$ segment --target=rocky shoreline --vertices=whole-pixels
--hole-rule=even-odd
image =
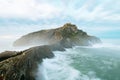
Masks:
[[[0,53],[0,80],[35,80],[36,72],[38,68],[38,64],[41,63],[44,58],[50,58],[54,57],[54,55],[52,51],[56,51],[56,50],[60,51],[64,51],[66,47],[67,48],[72,48],[74,46],[90,46],[97,43],[101,43],[101,40],[98,38],[97,37],[88,35],[87,33],[83,31],[78,29],[76,25],[70,23],[66,23],[66,24],[59,28],[46,30],[42,30],[37,32],[30,33],[21,37],[21,38],[15,41],[14,44],[15,47],[27,46],[36,45],[36,47],[33,47],[19,52],[15,51],[7,51]],[[38,46],[42,44],[44,46]]]
[[[2,53],[0,53],[0,61],[1,59],[0,64],[0,80],[35,80],[35,76],[36,76],[35,72],[36,72],[38,68],[38,64],[40,64],[44,58],[50,58],[54,57],[54,55],[51,50],[50,50],[48,46],[36,46],[38,47],[33,47],[29,49],[22,51],[18,52],[12,51],[6,51]]]

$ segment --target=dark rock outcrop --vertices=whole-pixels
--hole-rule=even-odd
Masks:
[[[0,61],[1,59],[0,64],[0,80],[35,80],[36,73],[38,66],[39,62],[40,64],[44,58],[50,58],[54,57],[54,55],[51,50],[50,50],[48,46],[36,46],[38,47],[33,47],[29,49],[19,52],[13,51],[6,51],[0,54]]]
[[[23,46],[38,45],[51,45],[51,48],[54,50],[64,50],[64,48],[71,48],[71,47],[76,45],[79,46],[89,46],[96,43],[100,43],[101,42],[100,39],[94,36],[91,36],[87,34],[87,33],[83,31],[78,29],[76,25],[70,23],[66,23],[66,24],[59,28],[54,29],[44,30],[39,31],[27,34],[28,35],[23,36],[19,39],[14,42],[14,46]]]
[[[1,53],[0,54],[0,62],[11,57],[13,57],[19,54],[17,53],[19,52],[13,51],[6,51]]]

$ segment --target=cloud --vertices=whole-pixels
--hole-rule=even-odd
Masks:
[[[104,3],[99,3],[98,5],[94,5],[93,2],[93,0],[90,1],[92,2],[87,2],[83,4],[83,6],[77,9],[78,10],[74,9],[74,6],[72,10],[74,11],[71,11],[75,13],[71,14],[73,13],[69,14],[74,18],[78,20],[93,21],[120,21],[120,14],[118,13],[113,13],[116,11],[113,9],[111,10],[106,8],[109,8],[108,5],[109,7],[108,2]]]
[[[2,35],[1,37],[0,35],[0,39],[13,39],[17,36],[9,35]]]
[[[120,2],[117,0],[116,2],[113,0],[109,1],[111,0],[100,1],[102,0],[73,0],[75,1],[71,0],[67,1],[68,0],[60,0],[62,1],[56,0],[52,0],[54,1],[48,0],[0,0],[0,17],[3,18],[18,18],[35,20],[44,19],[50,19],[52,20],[54,18],[63,18],[69,17],[70,20],[72,18],[78,21],[80,20],[89,21],[120,21],[120,14],[119,12],[115,12],[119,9]],[[115,6],[110,6],[113,5]]]
[[[13,25],[9,26],[11,25],[5,26],[0,26],[0,39],[3,38],[10,38],[17,37],[15,38],[20,37],[23,35],[33,32],[45,29],[50,29],[60,27],[61,25],[56,24],[52,24],[50,25],[47,24],[43,25]]]
[[[95,26],[93,27],[88,27],[90,28],[86,27],[82,27],[82,29],[84,29],[88,31],[95,32],[93,33],[99,32],[97,33],[106,32],[115,31],[120,30],[120,27],[113,27],[115,28],[112,27],[100,26],[99,27]]]
[[[69,15],[76,19],[77,20],[92,21],[120,21],[120,12],[116,12],[119,11],[118,7],[118,3],[116,3],[120,1],[118,1],[114,2],[113,0],[109,1],[96,2],[100,0],[93,1],[95,0],[88,0],[84,3],[83,4],[83,5],[79,7],[76,9],[75,10],[75,6],[76,5],[72,6],[71,10],[73,10],[71,12],[73,13],[68,12],[68,16]],[[111,8],[111,5],[115,5],[113,6]],[[120,3],[119,4],[120,6]]]
[[[114,15],[109,15],[108,17],[107,15],[103,18],[106,20],[119,21],[120,21],[120,14],[112,14]]]
[[[48,3],[40,2],[39,2],[36,0],[0,0],[0,17],[7,18],[22,18],[35,19],[39,19],[48,18],[48,19],[56,15],[58,15],[59,9],[58,9],[54,6]]]

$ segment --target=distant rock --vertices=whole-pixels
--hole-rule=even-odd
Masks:
[[[33,47],[29,49],[22,51],[18,52],[14,51],[6,51],[2,53],[0,53],[0,61],[1,59],[0,64],[0,80],[35,80],[36,74],[38,68],[38,64],[40,64],[44,58],[50,58],[54,57],[54,55],[51,50],[50,50],[48,46],[36,46],[38,47]]]
[[[23,36],[19,39],[15,41],[13,45],[16,46],[24,46],[39,45],[49,45],[53,46],[51,48],[54,50],[64,50],[64,48],[69,48],[73,46],[88,46],[98,43],[102,42],[100,40],[100,39],[94,36],[91,36],[87,34],[87,33],[83,31],[78,29],[76,25],[69,23],[67,23],[62,26],[62,27],[54,29],[44,30],[39,31],[31,33],[28,34]]]

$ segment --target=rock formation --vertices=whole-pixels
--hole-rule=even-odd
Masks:
[[[14,46],[23,46],[40,45],[46,45],[44,46],[39,46],[33,47],[23,51],[18,52],[16,51],[7,51],[0,53],[0,80],[35,80],[36,74],[36,72],[38,68],[38,64],[41,63],[44,58],[50,58],[54,57],[54,53],[53,55],[52,51],[57,50],[64,51],[66,47],[67,48],[71,48],[73,46],[88,46],[96,43],[100,43],[101,42],[99,38],[92,36],[89,35],[85,32],[81,30],[77,29],[77,26],[73,24],[69,23],[66,24],[59,28],[46,30],[43,30],[31,33],[24,36],[14,42]]]
[[[38,68],[38,64],[41,63],[44,58],[50,58],[54,57],[54,55],[51,50],[50,50],[48,46],[36,46],[38,47],[33,47],[29,49],[22,51],[18,52],[14,51],[6,51],[0,54],[0,80],[35,80],[36,74],[36,72]]]
[[[76,25],[69,23],[67,23],[62,26],[62,27],[54,29],[44,30],[39,31],[31,33],[28,34],[23,36],[19,39],[14,42],[14,46],[23,46],[38,45],[49,45],[53,47],[50,47],[54,50],[64,50],[64,48],[68,48],[76,45],[79,46],[89,46],[96,43],[100,43],[101,42],[99,38],[92,36],[88,35],[87,33],[83,31],[78,29]]]

